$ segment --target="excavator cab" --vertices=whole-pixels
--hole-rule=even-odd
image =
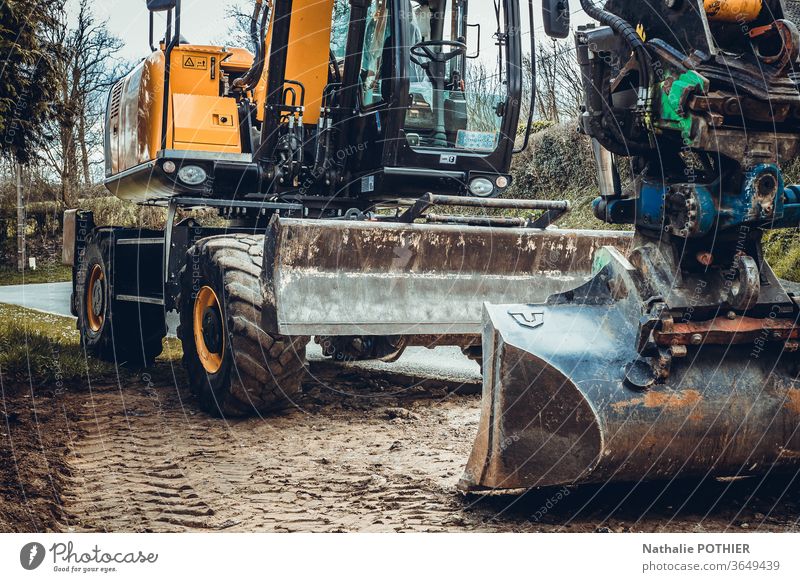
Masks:
[[[351,163],[363,180],[355,185],[365,196],[381,190],[411,193],[433,178],[440,180],[439,193],[496,196],[510,184],[508,173],[519,121],[522,83],[521,36],[508,33],[520,24],[517,3],[505,1],[495,5],[457,0],[372,0],[363,7],[349,9],[350,27],[364,41],[350,49],[355,58],[344,58],[345,85],[358,87],[355,95],[344,98],[359,114],[345,120],[352,141],[370,146]]]
[[[510,166],[520,121],[523,82],[520,0],[500,0],[489,4],[466,0],[280,0],[255,2],[251,28],[254,55],[246,49],[189,44],[181,36],[181,0],[147,0],[151,21],[151,54],[115,86],[110,95],[106,134],[107,186],[120,197],[142,203],[167,204],[175,198],[277,199],[288,202],[309,202],[336,214],[350,209],[367,210],[382,202],[419,198],[420,189],[440,194],[498,197],[511,185]],[[166,15],[165,41],[153,44],[155,14]]]

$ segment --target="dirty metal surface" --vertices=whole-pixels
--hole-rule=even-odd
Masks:
[[[753,343],[761,338],[768,339],[772,341],[796,339],[800,336],[800,330],[793,319],[765,319],[737,316],[731,319],[724,315],[707,322],[694,322],[676,323],[660,331],[654,331],[654,338],[659,345],[669,346],[674,345],[687,345],[700,343],[725,345]]]
[[[629,281],[614,279],[614,294],[618,299],[610,301],[549,303],[545,305],[489,305],[485,306],[484,359],[484,383],[480,429],[461,487],[468,490],[513,489],[592,482],[653,480],[695,476],[736,476],[796,469],[800,463],[800,388],[798,359],[785,351],[761,349],[755,337],[750,342],[688,347],[686,357],[673,359],[668,379],[641,390],[625,380],[633,362],[640,361],[636,348],[636,335],[642,300]]]
[[[632,239],[631,233],[468,227],[461,225],[410,224],[283,219],[273,221],[266,243],[263,282],[266,298],[274,304],[274,309],[265,309],[265,327],[287,335],[480,335],[483,303],[542,302],[551,294],[563,292],[585,282],[591,274],[593,254],[607,244],[626,250]]]

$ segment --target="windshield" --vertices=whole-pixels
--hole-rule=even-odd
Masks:
[[[412,46],[410,80],[411,106],[406,115],[406,139],[414,148],[443,147],[484,153],[494,151],[498,143],[507,97],[502,23],[504,19],[502,2],[495,0],[468,3],[464,0],[411,0],[410,37]]]
[[[497,146],[506,111],[507,89],[505,51],[504,8],[502,0],[370,0],[367,6],[361,60],[360,103],[363,108],[375,107],[387,101],[390,95],[392,78],[391,59],[395,36],[390,23],[392,6],[410,6],[410,11],[404,10],[408,42],[410,105],[406,114],[404,127],[407,142],[414,148],[446,148],[483,153],[493,152]],[[331,48],[333,57],[340,68],[345,56],[351,10],[348,0],[335,0]]]

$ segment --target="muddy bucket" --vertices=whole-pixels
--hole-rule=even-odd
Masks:
[[[263,287],[270,306],[265,311],[265,328],[289,336],[481,335],[483,302],[543,301],[550,295],[568,290],[588,280],[592,272],[592,257],[597,249],[607,245],[625,249],[631,245],[631,232],[589,232],[546,229],[468,226],[463,224],[406,224],[391,222],[283,219],[274,219],[266,241]]]
[[[644,299],[638,295],[631,275],[633,268],[618,252],[608,266],[571,299],[538,304],[485,305],[484,314],[484,387],[479,432],[460,487],[465,491],[499,490],[618,481],[656,480],[695,476],[738,476],[797,469],[800,462],[800,383],[796,380],[800,367],[795,354],[761,348],[760,336],[776,332],[756,328],[744,317],[723,324],[739,331],[729,345],[705,344],[689,347],[685,357],[673,359],[667,379],[654,379],[637,351],[637,331]],[[787,337],[796,337],[795,321],[788,321]]]

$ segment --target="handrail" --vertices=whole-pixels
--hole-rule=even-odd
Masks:
[[[537,90],[536,81],[536,51],[534,25],[534,7],[533,0],[529,0],[529,20],[531,43],[531,99],[528,120],[523,144],[520,149],[515,149],[511,152],[515,155],[522,153],[527,149],[530,142],[530,137],[533,125],[533,121],[535,109]]]

